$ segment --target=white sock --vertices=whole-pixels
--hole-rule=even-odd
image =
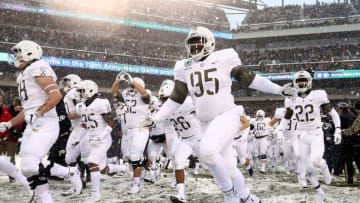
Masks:
[[[48,184],[42,184],[44,185],[39,185],[34,189],[35,193],[40,199],[42,203],[52,203],[54,202],[52,198],[51,194],[48,187]]]
[[[92,171],[94,172],[90,172],[91,178],[92,188],[92,192],[94,192],[100,194],[100,171]]]
[[[178,194],[179,196],[184,198],[185,196],[185,187],[184,183],[180,183],[176,185],[178,192]]]
[[[197,171],[200,167],[200,162],[195,162],[195,168]]]
[[[233,184],[236,190],[238,191],[240,198],[245,199],[247,198],[250,192],[248,188],[246,187],[243,175],[242,174],[239,169],[234,169],[233,176],[231,178]]]
[[[56,163],[55,162],[53,166],[50,170],[50,174],[53,176],[59,177],[61,178],[68,177],[70,172],[70,169],[67,167],[65,167]]]
[[[134,177],[133,181],[135,185],[136,184],[140,184],[140,177]]]

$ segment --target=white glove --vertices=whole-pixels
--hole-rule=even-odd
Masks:
[[[0,133],[2,133],[8,130],[12,127],[12,124],[9,122],[0,122]]]
[[[278,132],[277,130],[277,141],[279,144],[283,144],[285,142],[284,138],[283,131],[279,130]]]
[[[92,146],[96,146],[100,144],[101,142],[101,138],[99,136],[95,136],[89,139],[91,147]]]
[[[38,118],[39,116],[39,114],[35,112],[26,112],[25,115],[25,120],[27,124],[32,125],[33,125]]]
[[[340,144],[342,139],[341,130],[340,128],[336,128],[334,134],[334,141],[335,145],[336,145]]]
[[[286,84],[282,87],[282,91],[281,91],[283,96],[289,96],[293,97],[297,95],[298,92],[296,88],[292,87],[292,83],[288,83]]]
[[[155,126],[156,126],[154,121],[153,120],[151,116],[148,116],[145,120],[140,123],[141,125],[141,127],[148,128],[155,128]]]
[[[125,72],[121,72],[117,75],[116,80],[117,81],[124,81],[128,83],[129,85],[132,81],[132,79],[131,75]]]

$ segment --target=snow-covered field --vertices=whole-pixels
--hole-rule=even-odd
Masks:
[[[160,179],[154,184],[143,183],[141,193],[137,195],[128,194],[130,186],[130,182],[128,178],[123,176],[102,176],[102,202],[107,202],[111,203],[119,202],[126,203],[124,202],[161,203],[170,202],[169,197],[170,194],[175,194],[176,190],[170,187],[172,172],[171,170],[163,170]],[[314,192],[311,188],[306,189],[302,189],[295,183],[296,177],[293,175],[287,175],[284,173],[271,173],[263,175],[258,173],[253,177],[248,177],[245,173],[246,182],[254,193],[261,197],[263,203],[309,203],[314,202]],[[187,183],[188,202],[197,203],[209,203],[222,202],[223,198],[214,181],[210,174],[206,171],[202,171],[199,175],[194,175],[189,169]],[[343,182],[344,178],[338,178],[333,181],[332,185],[322,185],[327,197],[326,203],[360,203],[360,185],[357,181],[357,187],[352,187],[344,186]],[[29,198],[18,183],[9,184],[7,175],[0,174],[0,203],[17,203],[28,202]],[[64,197],[60,195],[61,191],[68,189],[69,185],[68,181],[56,181],[50,180],[51,189],[54,196],[55,202],[77,203],[84,202],[90,193],[90,183],[80,196],[72,197]]]

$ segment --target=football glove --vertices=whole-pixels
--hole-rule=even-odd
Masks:
[[[148,116],[145,120],[141,122],[141,127],[146,128],[155,128],[155,123],[152,118],[153,117]]]
[[[283,96],[289,97],[289,96],[291,97],[296,96],[298,92],[296,88],[292,87],[292,83],[288,83],[286,84],[282,87],[282,91],[281,91]]]
[[[10,122],[0,122],[0,133],[2,133],[10,129],[12,126]]]
[[[25,115],[25,120],[27,124],[32,125],[35,123],[39,116],[39,114],[35,112],[26,112]]]
[[[334,134],[334,141],[335,145],[336,145],[340,144],[342,139],[341,130],[340,128],[336,128]]]
[[[132,80],[132,79],[131,75],[125,72],[121,72],[117,75],[116,80],[117,81],[124,81],[129,84],[131,84]]]

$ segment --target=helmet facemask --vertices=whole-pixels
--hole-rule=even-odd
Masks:
[[[81,101],[85,102],[94,96],[96,96],[98,93],[98,87],[96,83],[90,80],[85,80],[80,83],[78,88],[77,89],[77,90],[80,94]]]
[[[213,52],[215,48],[215,40],[213,35],[211,31],[206,28],[202,27],[199,27],[192,29],[189,34],[185,41],[185,45],[188,55],[188,56],[197,61],[202,60]]]
[[[258,110],[256,113],[256,120],[260,120],[260,121],[264,119],[265,117],[265,112],[262,110]]]
[[[130,85],[128,89],[128,93],[133,96],[135,95],[137,91],[134,85]]]
[[[310,89],[311,89],[311,84],[308,79],[309,78],[299,78],[295,80],[295,86],[301,94],[302,93],[303,93]]]
[[[41,58],[43,53],[42,48],[36,43],[32,41],[27,40],[23,40],[11,48],[10,51],[8,59],[8,63],[18,68],[24,68],[20,66],[25,63],[26,64],[33,62],[31,61],[33,61]]]

